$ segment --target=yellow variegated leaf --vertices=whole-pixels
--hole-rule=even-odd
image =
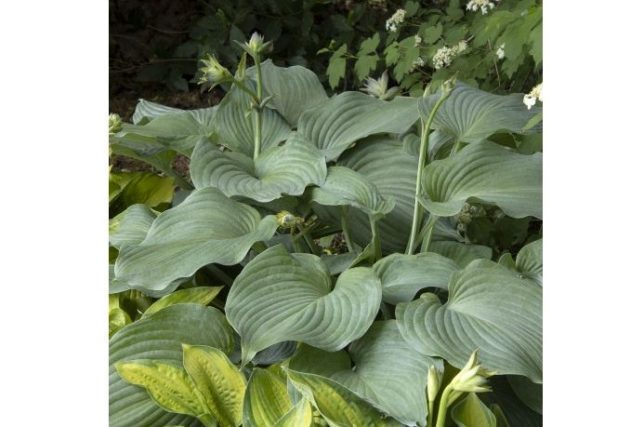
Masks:
[[[316,375],[288,370],[289,379],[295,387],[321,414],[330,425],[346,427],[363,426],[378,427],[399,426],[402,425],[390,418],[386,418],[365,401],[342,385],[332,380]]]
[[[244,408],[243,421],[244,427],[252,427],[273,426],[291,409],[292,405],[287,390],[286,380],[267,370],[259,368],[255,368],[249,380],[244,399]]]
[[[161,298],[148,308],[143,315],[143,317],[148,316],[159,311],[160,310],[171,305],[183,303],[195,303],[205,305],[209,304],[217,295],[224,286],[215,287],[207,286],[200,286],[202,287],[197,287],[179,290]]]
[[[242,408],[246,382],[245,377],[221,350],[206,346],[192,346],[183,344],[183,361],[185,369],[201,394],[209,411],[216,420],[219,427],[236,427],[242,423]]]
[[[305,399],[301,399],[299,403],[283,416],[274,426],[277,427],[309,427],[313,425],[313,412],[310,403]]]
[[[153,360],[135,360],[116,363],[116,369],[121,378],[132,384],[144,387],[155,402],[164,409],[171,412],[190,415],[199,417],[209,412],[204,400],[195,389],[191,379],[181,367]]]

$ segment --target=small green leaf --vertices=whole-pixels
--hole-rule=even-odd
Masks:
[[[496,427],[497,425],[496,418],[490,409],[488,409],[482,401],[477,397],[476,393],[468,393],[466,397],[456,404],[451,411],[452,418],[459,427]]]
[[[354,66],[356,76],[358,80],[364,80],[370,75],[372,71],[376,69],[379,56],[375,55],[368,54],[359,56]]]
[[[199,393],[202,395],[209,412],[215,419],[219,427],[236,427],[242,423],[242,407],[246,384],[245,377],[221,350],[213,347],[183,344],[183,363],[184,367]]]
[[[249,380],[244,399],[244,427],[274,426],[283,417],[288,413],[292,405],[287,390],[286,380],[267,370],[259,368],[255,368],[252,373]]]
[[[329,84],[332,89],[336,88],[338,86],[340,79],[344,78],[345,74],[346,64],[346,59],[347,47],[346,43],[333,53],[329,60],[329,64],[327,68],[326,73],[329,78]]]
[[[179,290],[163,297],[154,303],[144,312],[143,317],[149,316],[157,312],[166,307],[177,304],[194,303],[204,305],[208,305],[217,295],[223,288],[223,286],[216,287],[206,286],[197,287]]]
[[[167,411],[182,414],[191,415],[197,417],[207,413],[208,409],[199,393],[195,393],[194,386],[190,378],[183,368],[170,364],[153,360],[134,360],[116,363],[116,369],[121,378],[131,384],[144,387],[157,404]]]
[[[358,55],[359,56],[367,55],[375,52],[380,42],[380,37],[379,33],[375,33],[372,37],[364,39],[365,40],[361,43]]]

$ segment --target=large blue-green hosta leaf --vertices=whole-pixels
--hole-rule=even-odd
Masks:
[[[299,372],[307,372],[330,378],[344,386],[379,409],[407,425],[426,425],[427,407],[425,391],[429,366],[438,362],[417,352],[406,343],[401,336],[395,320],[375,322],[364,336],[350,345],[349,352],[328,353],[311,347],[302,346],[289,363],[289,368]]]
[[[382,197],[392,199],[395,203],[394,209],[378,222],[383,252],[387,253],[404,251],[410,233],[413,210],[417,162],[417,157],[409,154],[403,147],[403,143],[390,137],[379,136],[366,139],[342,156],[338,163],[358,172],[377,188]],[[371,240],[371,234],[368,216],[354,208],[350,208],[348,218],[352,238],[363,247]]]
[[[543,263],[542,259],[543,243],[542,239],[540,239],[524,246],[517,255],[516,262],[516,269],[522,274],[540,284],[542,284],[543,278]]]
[[[512,150],[490,142],[469,145],[448,159],[434,161],[424,169],[422,178],[423,192],[421,202],[425,208],[435,215],[444,217],[458,214],[466,201],[471,200],[494,204],[500,208],[509,216],[516,218],[531,216],[542,218],[542,154],[524,155]]]
[[[522,133],[525,125],[542,111],[538,106],[528,110],[523,103],[523,94],[497,95],[482,91],[459,82],[456,87],[440,107],[432,122],[432,128],[453,136],[459,141],[466,142],[477,142],[486,138],[495,133],[500,132]],[[427,117],[440,97],[440,93],[429,97],[424,97],[419,100],[419,109],[422,117]]]
[[[250,95],[234,87],[226,95],[221,102],[215,118],[220,143],[234,151],[252,157],[254,149],[254,119],[251,110],[251,99]],[[289,124],[284,120],[278,112],[269,108],[262,109],[261,149],[265,149],[276,145],[287,138],[291,131]],[[254,82],[248,78],[245,83],[254,89]]]
[[[115,264],[114,270],[116,279],[144,292],[160,296],[174,290],[178,284],[176,280],[192,276],[199,268],[211,263],[230,265],[240,263],[254,242],[267,240],[272,236],[277,228],[277,222],[274,216],[261,217],[256,210],[246,205],[231,200],[220,191],[212,187],[193,191],[180,205],[161,213],[153,222],[144,240],[138,244],[123,247]]]
[[[484,259],[491,260],[493,253],[490,247],[480,245],[468,244],[452,241],[432,241],[430,247],[430,251],[437,253],[453,260],[462,268],[467,266],[471,262],[477,259]]]
[[[181,344],[208,345],[228,352],[232,351],[234,333],[228,324],[223,314],[214,308],[195,304],[178,304],[164,309],[150,316],[130,324],[119,331],[110,339],[109,397],[110,427],[129,427],[133,426],[162,427],[169,425],[200,426],[199,422],[189,416],[168,413],[152,401],[145,389],[127,383],[120,378],[114,367],[115,362],[142,359],[152,359],[181,365],[183,357]]]
[[[324,153],[327,160],[335,160],[348,148],[355,142],[370,135],[381,133],[404,133],[418,118],[416,98],[398,97],[391,101],[383,101],[359,92],[345,92],[331,98],[317,107],[305,111],[300,117],[298,123],[298,131]]]
[[[514,374],[527,376],[536,382],[542,382],[542,289],[532,281],[520,278],[507,268],[489,261],[474,261],[463,270],[453,274],[448,286],[449,294],[447,302],[443,304],[435,294],[425,293],[420,298],[409,303],[399,304],[395,309],[402,335],[409,344],[424,354],[442,357],[455,367],[463,367],[474,350],[478,349],[482,366],[502,374]]]
[[[226,302],[226,315],[241,337],[242,363],[250,361],[257,352],[282,341],[301,341],[329,351],[338,350],[365,333],[376,315],[381,301],[381,289],[379,280],[372,270],[367,268],[355,268],[347,270],[340,275],[334,288],[328,269],[318,256],[307,254],[289,254],[281,244],[266,250],[248,263],[234,281]]]
[[[322,205],[329,206],[351,206],[360,210],[373,217],[379,218],[388,213],[394,208],[394,201],[390,198],[383,198],[376,187],[372,184],[361,174],[351,169],[341,166],[330,166],[325,182],[318,187],[312,190],[312,200]]]
[[[325,91],[316,74],[312,71],[301,66],[281,67],[275,66],[270,58],[262,63],[262,79],[265,95],[271,97],[268,105],[279,112],[288,122],[294,128],[302,112],[325,102],[328,98]],[[247,70],[249,75],[255,76],[256,67],[252,67]]]
[[[460,269],[456,262],[439,254],[429,252],[415,255],[397,254],[390,255],[378,261],[373,268],[381,280],[383,292],[383,300],[392,304],[411,301],[420,289],[434,287],[446,289],[452,273]]]
[[[109,221],[109,237],[110,245],[120,250],[123,246],[137,244],[144,240],[150,227],[157,216],[157,213],[143,204],[136,204],[129,207],[124,211]]]
[[[308,184],[320,185],[324,182],[326,174],[326,164],[323,156],[319,150],[296,137],[289,139],[285,145],[266,148],[256,160],[241,153],[222,151],[210,141],[202,141],[194,150],[191,163],[191,177],[196,188],[216,187],[229,197],[242,196],[261,202],[268,202],[279,198],[283,195],[301,195]]]

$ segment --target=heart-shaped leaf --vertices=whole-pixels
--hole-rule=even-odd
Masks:
[[[207,286],[200,286],[176,291],[159,299],[147,308],[142,317],[149,316],[169,306],[177,304],[193,303],[197,304],[208,305],[217,295],[224,286],[215,287]]]
[[[369,426],[378,427],[401,426],[396,421],[390,418],[383,418],[378,411],[354,393],[335,381],[316,375],[288,370],[288,377],[291,382],[307,401],[317,409],[330,425],[345,426]]]
[[[407,425],[426,425],[427,407],[425,393],[427,373],[430,365],[438,362],[417,352],[406,343],[401,336],[395,320],[374,322],[368,333],[352,343],[349,349],[350,360],[346,352],[331,353],[305,346],[301,347],[289,363],[289,368],[301,372],[307,372],[327,377],[341,384],[374,406]]]
[[[277,227],[277,222],[274,216],[261,217],[255,209],[227,198],[221,191],[213,188],[204,188],[193,192],[178,206],[164,212],[155,219],[144,240],[139,245],[129,245],[121,250],[114,267],[116,280],[128,283],[132,287],[150,294],[162,295],[171,292],[178,285],[177,280],[191,276],[202,266],[212,263],[231,265],[240,263],[254,242],[270,239]]]
[[[298,131],[325,154],[326,160],[335,160],[348,148],[355,142],[370,135],[381,133],[392,133],[399,134],[405,132],[418,118],[416,98],[398,97],[391,101],[384,101],[359,92],[345,92],[329,99],[318,107],[310,109],[301,114],[298,123]]]
[[[477,259],[485,259],[490,260],[493,254],[491,248],[486,246],[449,241],[431,241],[430,251],[437,253],[443,256],[454,260],[459,267],[464,268],[471,262]]]
[[[261,64],[263,86],[266,91],[267,95],[271,97],[268,105],[279,112],[288,122],[294,128],[302,112],[325,102],[328,98],[325,91],[316,74],[310,70],[301,66],[281,67],[275,66],[270,59]],[[256,67],[252,67],[247,70],[249,75],[255,76]]]
[[[334,288],[329,271],[319,257],[308,254],[289,254],[281,244],[266,250],[248,263],[234,281],[226,302],[226,312],[228,319],[241,336],[242,365],[251,360],[258,351],[283,341],[301,341],[329,351],[338,350],[365,333],[376,315],[381,301],[381,283],[370,268],[353,268],[341,273]]]
[[[231,363],[226,354],[216,348],[205,346],[183,344],[183,364],[186,371],[192,380],[197,390],[202,396],[208,410],[220,427],[236,427],[242,423],[242,408],[244,395],[246,387],[246,381],[244,375]]]
[[[540,113],[541,107],[535,107],[529,110],[523,103],[523,94],[497,95],[483,91],[459,82],[438,110],[432,121],[432,128],[453,136],[459,141],[466,142],[477,142],[484,139],[497,132],[523,133],[526,125],[532,118]],[[427,117],[440,97],[440,93],[419,99],[419,110],[422,117]]]
[[[424,194],[420,201],[426,209],[436,216],[450,216],[458,214],[466,201],[472,200],[495,204],[509,216],[516,218],[531,216],[542,218],[542,154],[524,155],[490,142],[469,145],[448,159],[434,161],[424,169],[422,180]]]
[[[382,284],[383,300],[391,304],[411,301],[419,290],[426,288],[433,287],[446,289],[452,273],[460,269],[458,264],[452,260],[436,253],[428,252],[414,255],[398,254],[392,254],[378,261],[373,267]]]
[[[477,397],[476,393],[468,393],[466,397],[452,407],[451,412],[452,418],[458,427],[497,427],[496,417],[490,409],[486,407],[484,403]]]
[[[542,279],[543,269],[542,253],[543,249],[542,239],[540,239],[524,246],[517,255],[516,262],[516,269],[522,274],[540,284],[542,284],[543,278]]]
[[[286,195],[301,195],[308,184],[321,185],[324,181],[326,174],[326,164],[323,155],[314,147],[296,138],[291,138],[285,145],[268,148],[255,160],[241,153],[224,152],[209,141],[204,141],[195,147],[191,164],[191,177],[196,188],[212,187],[217,188],[229,197],[242,196],[261,202],[268,202]]]
[[[144,240],[150,227],[158,214],[143,204],[136,204],[129,207],[118,215],[110,220],[109,225],[109,237],[110,245],[120,250],[123,246],[137,244]]]
[[[245,427],[274,426],[283,417],[288,413],[292,406],[287,390],[286,381],[268,370],[259,368],[255,368],[252,373],[249,380],[244,399],[244,418],[243,423]]]
[[[219,142],[234,151],[252,157],[254,149],[254,127],[251,106],[251,96],[234,86],[222,100],[216,115],[217,131],[220,138]],[[262,150],[276,145],[287,138],[291,131],[290,127],[277,111],[267,108],[263,108],[261,113],[262,121],[261,135],[262,139]],[[245,84],[254,89],[254,81],[246,79]]]
[[[390,212],[394,207],[394,203],[392,199],[382,197],[376,187],[372,184],[361,174],[343,166],[333,166],[329,168],[327,177],[323,184],[319,187],[312,190],[312,200],[322,205],[329,206],[340,206],[344,205],[356,208],[375,218],[379,218]]]
[[[480,260],[470,263],[465,269],[453,274],[448,286],[449,294],[447,302],[443,304],[435,294],[425,293],[418,299],[409,303],[398,304],[396,314],[402,334],[412,347],[425,354],[445,358],[452,366],[463,367],[472,351],[479,349],[480,361],[484,367],[502,374],[515,374],[527,376],[536,382],[541,382],[542,374],[542,289],[530,280],[520,278],[510,270],[493,262]]]
[[[194,304],[178,304],[166,308],[152,315],[128,325],[116,333],[110,340],[109,403],[110,427],[128,427],[136,425],[143,425],[153,427],[164,427],[168,424],[199,425],[197,421],[187,416],[167,413],[155,404],[144,389],[127,383],[121,379],[115,369],[115,363],[133,360],[152,359],[180,366],[183,360],[182,343],[213,346],[227,352],[232,351],[234,333],[221,312],[213,308]]]

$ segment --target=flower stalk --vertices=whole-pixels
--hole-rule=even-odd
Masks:
[[[413,254],[417,245],[418,231],[422,217],[421,206],[420,202],[422,173],[426,163],[427,149],[429,143],[430,129],[433,120],[437,112],[441,106],[450,95],[454,87],[455,83],[454,78],[444,82],[440,98],[435,104],[426,120],[423,123],[419,153],[419,157],[416,180],[414,208],[412,222],[412,227],[406,251],[407,254]]]

